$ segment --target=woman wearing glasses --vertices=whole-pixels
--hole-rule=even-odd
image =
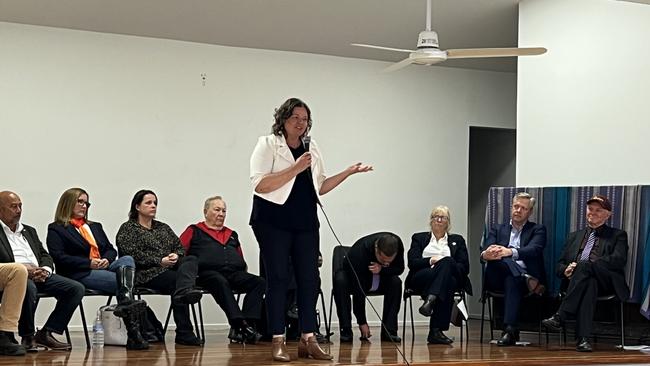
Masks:
[[[423,296],[424,304],[418,309],[421,314],[430,318],[430,327],[427,341],[431,344],[450,344],[454,341],[448,337],[442,332],[449,329],[452,309],[454,302],[454,292],[459,289],[464,289],[468,294],[472,293],[470,281],[468,277],[469,269],[468,253],[465,241],[461,235],[448,233],[451,227],[449,208],[445,206],[437,206],[432,211],[430,217],[430,225],[431,231],[417,233],[412,236],[412,242],[408,255],[408,266],[410,270],[406,280],[406,287]]]
[[[48,227],[48,232],[46,240],[49,252],[55,262],[57,273],[80,282],[87,288],[109,294],[115,294],[118,300],[118,305],[115,310],[115,315],[124,318],[128,333],[127,349],[148,349],[148,343],[142,338],[139,328],[139,319],[145,311],[146,302],[134,299],[133,292],[135,265],[133,258],[129,256],[123,256],[117,259],[117,253],[113,246],[108,239],[100,223],[88,220],[88,210],[90,205],[88,192],[80,188],[70,188],[61,195],[56,209],[54,221]]]
[[[275,112],[271,135],[260,137],[250,159],[250,175],[254,193],[250,223],[259,245],[266,271],[267,287],[266,298],[269,331],[273,333],[272,352],[273,360],[288,362],[290,358],[285,344],[285,307],[287,289],[291,278],[288,268],[293,268],[297,284],[297,299],[299,322],[302,333],[298,347],[298,356],[324,360],[329,360],[333,358],[320,348],[314,335],[317,325],[315,308],[320,281],[318,270],[319,240],[319,223],[317,215],[318,197],[332,190],[352,174],[370,171],[372,167],[358,163],[329,178],[324,175],[322,158],[316,142],[304,139],[312,125],[310,108],[298,98],[289,98]]]

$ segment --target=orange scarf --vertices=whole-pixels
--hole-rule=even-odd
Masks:
[[[71,219],[70,222],[74,227],[78,229],[81,235],[84,239],[90,246],[90,250],[89,259],[102,259],[99,252],[98,247],[94,238],[90,232],[84,225],[87,221],[84,219]]]

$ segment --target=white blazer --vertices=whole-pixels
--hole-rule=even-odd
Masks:
[[[265,175],[278,172],[288,168],[295,164],[295,160],[286,142],[284,136],[278,136],[273,135],[260,136],[250,159],[250,177],[255,196],[256,195],[277,204],[284,204],[288,198],[292,189],[296,177],[274,191],[267,193],[256,193],[255,189]],[[311,167],[313,184],[317,195],[325,179],[322,157],[317,144],[314,139],[311,139],[310,150],[312,157]]]

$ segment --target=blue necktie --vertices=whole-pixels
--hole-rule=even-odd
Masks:
[[[380,275],[378,274],[373,274],[372,283],[370,290],[370,292],[377,291],[380,281]]]
[[[585,246],[580,257],[580,261],[587,261],[589,258],[592,249],[596,239],[594,230],[592,230],[588,238]]]

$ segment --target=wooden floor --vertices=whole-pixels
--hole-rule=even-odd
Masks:
[[[461,345],[457,328],[448,331],[448,336],[455,336],[456,341],[452,346],[426,345],[427,327],[416,327],[416,341],[412,343],[408,330],[405,344],[400,345],[399,349],[410,365],[569,365],[592,364],[650,364],[650,356],[637,351],[622,351],[615,349],[614,344],[600,342],[595,344],[595,352],[588,354],[575,352],[572,342],[561,348],[558,335],[552,335],[547,346],[544,340],[541,346],[537,343],[537,334],[522,335],[522,340],[531,341],[532,345],[502,348],[489,344],[478,344],[478,322],[471,322],[470,342]],[[208,331],[206,347],[176,346],[173,341],[173,331],[167,334],[167,344],[155,344],[147,351],[126,351],[124,347],[107,346],[102,349],[86,351],[82,333],[72,333],[73,348],[72,352],[48,351],[16,357],[0,356],[0,365],[121,365],[251,365],[284,364],[270,361],[270,343],[262,343],[250,346],[228,343],[225,331]],[[358,364],[381,365],[405,365],[403,357],[392,344],[378,341],[364,342],[356,340],[351,344],[340,345],[336,334],[332,344],[323,346],[335,357],[333,362],[297,359],[296,342],[288,343],[293,365],[351,365]],[[379,334],[379,330],[372,328],[373,333]]]

